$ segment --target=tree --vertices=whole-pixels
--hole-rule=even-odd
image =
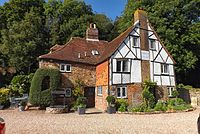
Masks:
[[[132,16],[135,10],[141,7],[148,13],[148,17],[151,23],[163,42],[177,63],[175,69],[178,82],[183,82],[185,83],[189,81],[184,79],[187,77],[185,76],[190,75],[189,72],[194,69],[198,69],[200,64],[199,55],[200,51],[199,46],[199,29],[200,7],[200,1],[196,0],[171,0],[167,1],[163,0],[144,0],[140,1],[134,0],[128,0],[128,1],[123,14],[120,18],[117,27],[120,33],[129,27],[132,23]],[[196,32],[192,31],[196,28]]]

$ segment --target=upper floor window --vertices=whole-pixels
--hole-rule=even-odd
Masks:
[[[129,67],[129,63],[127,59],[123,59],[125,60],[117,60],[116,69],[117,67],[117,72],[128,72],[129,71],[128,67],[129,69],[128,65]]]
[[[71,64],[60,64],[60,71],[63,72],[71,72]]]
[[[155,50],[156,50],[156,40],[154,39],[150,39],[150,49]]]
[[[161,73],[164,74],[169,74],[169,65],[167,64],[161,64]]]
[[[117,98],[127,98],[127,87],[125,86],[120,86],[122,87],[117,87]]]
[[[139,37],[135,36],[131,39],[133,39],[133,47],[139,47]]]

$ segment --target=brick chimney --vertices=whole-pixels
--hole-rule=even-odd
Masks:
[[[139,22],[140,34],[140,43],[142,59],[141,63],[142,81],[143,83],[146,80],[150,80],[150,67],[149,58],[148,60],[145,58],[144,60],[143,57],[150,57],[149,56],[149,46],[148,31],[148,27],[147,23],[148,21],[147,14],[144,10],[140,9],[137,9],[134,14],[134,25],[137,22]]]
[[[89,28],[87,28],[86,35],[86,40],[91,41],[99,41],[98,36],[98,29],[96,28],[96,24],[95,23],[91,23]]]

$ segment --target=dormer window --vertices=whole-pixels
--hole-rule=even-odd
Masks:
[[[167,64],[163,64],[165,63],[161,64],[161,74],[169,74],[169,65]]]
[[[139,47],[139,37],[135,36],[132,38],[133,43],[133,47]]]
[[[149,44],[150,42],[150,49],[152,50],[156,50],[156,40],[154,39],[150,39]]]
[[[99,55],[99,52],[96,50],[92,50],[92,55]]]

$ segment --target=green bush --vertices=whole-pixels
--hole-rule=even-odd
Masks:
[[[80,96],[76,99],[76,101],[73,105],[73,110],[77,110],[79,106],[81,108],[86,108],[86,99],[87,101],[86,97]]]
[[[177,99],[169,99],[167,102],[167,104],[173,106],[182,105],[186,104],[184,100],[180,98],[175,98]]]
[[[106,97],[107,103],[108,101],[108,106],[112,106],[115,105],[115,101],[116,101],[114,96],[109,95],[109,96]]]
[[[128,103],[126,99],[116,99],[116,108],[118,111],[123,110],[120,112],[124,112],[127,111]],[[121,109],[126,109],[124,110]]]
[[[167,106],[165,102],[161,101],[158,101],[154,109],[156,111],[166,111],[167,110]]]
[[[146,80],[143,84],[143,90],[142,94],[144,101],[144,102],[148,108],[149,109],[150,109],[154,108],[155,104],[155,98],[152,92],[154,89],[155,91],[156,83],[155,82],[147,81]]]
[[[129,111],[134,112],[153,112],[154,110],[147,107],[145,103],[143,103],[130,109],[129,110]]]
[[[12,89],[12,96],[21,96],[25,93],[29,93],[29,91],[32,79],[34,75],[34,73],[32,73],[28,75],[20,75],[14,76],[10,84],[10,88]]]
[[[0,91],[0,105],[8,106],[9,105],[9,101],[10,89],[5,88],[1,88]]]
[[[29,102],[34,105],[45,106],[49,106],[52,102],[52,98],[51,91],[57,90],[60,83],[60,74],[59,70],[55,69],[37,69],[32,80],[30,89],[29,98]],[[47,89],[42,89],[42,85],[43,81],[46,77],[49,77],[50,79],[49,88]]]

